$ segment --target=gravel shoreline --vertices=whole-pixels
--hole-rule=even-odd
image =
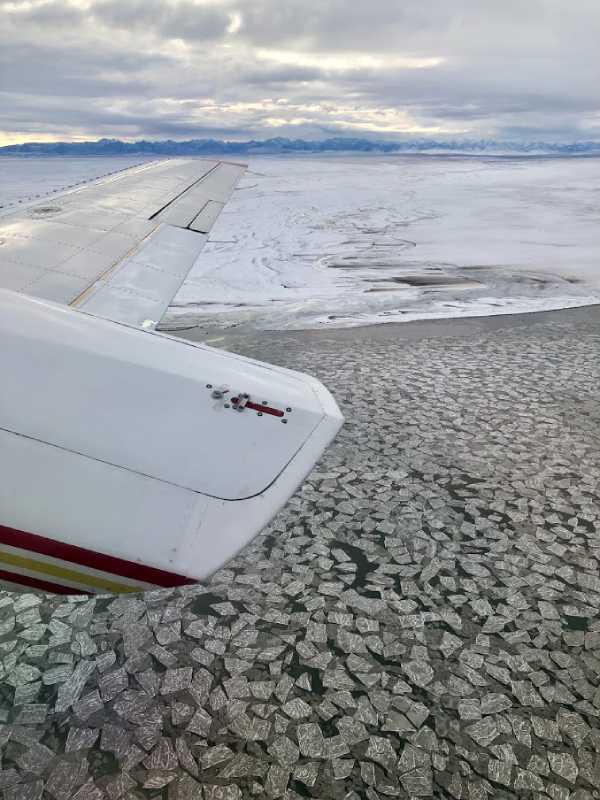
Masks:
[[[318,375],[335,395],[348,421],[316,469],[272,525],[206,585],[130,597],[70,598],[0,594],[0,654],[3,666],[0,788],[6,800],[137,798],[356,798],[427,797],[581,800],[600,797],[600,402],[600,311],[598,307],[543,314],[416,323],[339,331],[228,336],[220,343],[232,350]]]

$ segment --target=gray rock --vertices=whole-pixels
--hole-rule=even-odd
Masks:
[[[433,796],[432,775],[431,770],[426,768],[420,768],[408,773],[403,774],[400,779],[401,783],[410,797]]]
[[[389,731],[397,733],[404,733],[413,732],[415,728],[405,715],[399,712],[391,710],[386,716],[384,722],[381,727],[381,731]],[[366,729],[365,731],[365,738],[367,738]]]
[[[60,713],[65,711],[74,703],[79,699],[87,681],[90,677],[95,669],[94,661],[82,660],[77,665],[67,680],[59,688],[57,698],[55,705],[55,712]]]
[[[507,710],[512,707],[513,703],[506,695],[495,693],[487,693],[482,697],[481,704],[481,713],[484,715],[493,715]]]
[[[72,796],[71,800],[103,800],[103,791],[95,785],[93,780],[91,777],[84,785],[80,787],[76,793]]]
[[[184,775],[175,778],[176,782],[169,784],[169,800],[172,796],[177,800],[197,800],[201,797],[203,792],[205,800],[210,794],[206,791],[215,788],[200,784],[192,775]],[[238,795],[233,795],[232,799],[238,800],[242,797],[237,786],[232,789],[237,789]],[[230,788],[228,787],[218,787],[221,788]]]
[[[36,780],[36,781],[21,783],[9,787],[4,790],[4,800],[41,800],[44,787],[44,783],[40,780]]]
[[[510,787],[512,778],[512,763],[495,759],[491,759],[488,763],[488,775],[491,781]]]
[[[290,771],[282,767],[275,765],[271,765],[267,773],[264,786],[266,794],[270,797],[275,798],[284,795],[286,791],[290,775]]]
[[[45,772],[54,759],[54,753],[45,745],[38,743],[32,743],[29,747],[17,756],[15,760],[20,769],[27,773],[31,773],[40,776]]]
[[[175,770],[178,765],[178,759],[173,747],[171,740],[165,737],[161,737],[159,741],[150,754],[144,761],[144,765],[151,770]]]
[[[271,729],[271,725],[270,721],[248,716],[245,712],[237,715],[233,721],[229,725],[229,730],[241,738],[247,741],[265,741],[269,736]]]
[[[232,785],[226,786],[204,786],[204,800],[242,800],[242,791],[239,786]]]
[[[221,770],[218,774],[219,778],[227,779],[236,778],[263,777],[267,771],[268,766],[265,762],[242,753],[237,753]]]
[[[315,785],[318,776],[319,768],[319,764],[315,762],[307,762],[309,763],[300,764],[296,766],[293,772],[294,778],[309,787],[311,787]]]
[[[191,686],[193,674],[193,669],[190,667],[182,667],[184,668],[167,669],[160,686],[160,693],[164,695],[173,693],[187,689]]]
[[[66,753],[92,748],[101,733],[98,729],[90,728],[84,728],[70,727],[68,733],[65,748]]]
[[[513,693],[521,705],[531,707],[544,707],[544,702],[529,681],[512,681],[511,687]]]
[[[389,772],[395,768],[397,760],[397,755],[389,739],[380,737],[371,736],[364,757],[382,766]]]
[[[91,716],[104,708],[104,704],[97,689],[85,695],[78,701],[73,704],[73,713],[80,720],[85,721]]]
[[[590,733],[590,728],[580,715],[576,713],[567,711],[561,708],[557,714],[557,723],[561,732],[572,740],[576,748],[582,747],[581,746]]]
[[[514,789],[517,791],[536,791],[540,792],[544,790],[544,783],[540,777],[529,771],[517,768],[514,783]]]
[[[311,758],[322,758],[326,757],[326,750],[325,743],[320,726],[316,723],[306,723],[298,725],[296,732],[300,751],[303,756]]]
[[[344,741],[351,745],[368,739],[369,735],[365,726],[360,720],[346,716],[345,716],[337,721],[337,728],[341,737],[345,740]]]
[[[433,680],[434,672],[432,668],[428,663],[413,661],[403,665],[403,669],[412,684],[421,687],[425,687]]]
[[[466,731],[469,735],[476,743],[485,747],[497,738],[500,732],[496,723],[491,717],[485,717],[485,718],[467,727]]]
[[[482,713],[480,700],[475,698],[467,698],[459,701],[457,709],[461,719],[466,721],[471,720],[477,720],[481,719]]]
[[[201,708],[195,712],[186,729],[190,732],[194,733],[199,736],[208,736],[213,720],[210,714]]]
[[[305,701],[300,698],[294,698],[284,704],[282,707],[283,712],[292,719],[303,719],[309,717],[312,712],[311,708]]]
[[[576,763],[573,757],[570,753],[549,751],[547,755],[551,771],[569,783],[574,784],[576,780],[579,771]]]
[[[534,715],[532,715],[531,720],[534,732],[537,737],[544,740],[561,742],[562,740],[558,725],[555,721]]]
[[[200,759],[202,768],[207,770],[215,766],[229,761],[234,755],[230,748],[223,744],[220,744],[213,747],[209,747],[205,752],[203,752]]]
[[[299,748],[285,735],[280,735],[275,738],[268,748],[268,752],[276,759],[282,767],[291,768],[295,766],[298,760],[300,752]]]

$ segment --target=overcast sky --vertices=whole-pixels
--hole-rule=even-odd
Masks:
[[[342,134],[392,139],[405,135],[554,141],[600,139],[600,0],[24,0],[0,1],[0,144],[28,141],[88,139],[105,136],[127,139],[212,137],[238,139],[284,136],[319,138]]]

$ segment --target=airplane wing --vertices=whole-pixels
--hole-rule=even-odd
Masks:
[[[245,169],[243,165],[221,161],[193,159],[174,159],[148,163],[114,173],[93,183],[75,188],[4,214],[0,218],[0,287],[31,296],[60,303],[97,316],[136,326],[155,327],[203,248],[211,229]]]
[[[153,331],[199,254],[218,215],[245,167],[220,161],[172,160],[129,169],[0,216],[0,466],[0,582],[50,591],[129,591],[156,586],[174,586],[205,578],[232,557],[268,523],[310,471],[343,422],[334,398],[315,378]]]

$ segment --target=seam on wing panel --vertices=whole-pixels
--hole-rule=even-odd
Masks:
[[[191,189],[220,167],[222,162],[219,161],[209,170],[199,178],[188,186],[147,219],[152,220],[158,216],[166,209],[188,192]]]
[[[44,193],[39,197],[11,203],[5,207],[0,208],[0,218],[8,217],[19,214],[45,202],[49,199],[55,200],[75,194],[89,188],[108,184],[126,177],[169,162],[174,159],[156,160],[132,165],[93,179],[71,187],[63,187],[55,191]]]
[[[115,261],[89,285],[76,297],[69,303],[69,307],[77,307],[80,302],[88,298],[88,297],[98,285],[100,281],[104,281],[110,273],[118,269],[121,264],[125,263],[127,259],[131,258],[131,255],[137,251],[147,239],[154,235],[158,229],[158,226],[151,231],[141,240],[133,246],[131,249],[121,256],[117,256]]]

